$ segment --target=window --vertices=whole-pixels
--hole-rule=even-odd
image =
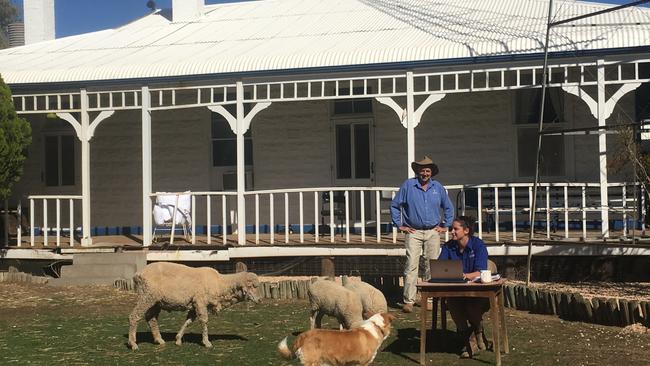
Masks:
[[[50,135],[45,137],[45,180],[46,186],[69,186],[75,184],[75,155],[74,151],[75,137],[71,135]]]
[[[528,89],[516,91],[515,123],[517,127],[517,171],[519,177],[533,177],[535,173],[535,163],[537,147],[537,136],[541,93],[541,89]],[[566,175],[565,166],[565,145],[563,136],[544,136],[542,143],[542,150],[540,156],[540,175],[545,176],[562,176]],[[544,117],[545,129],[552,128],[558,124],[564,122],[564,102],[561,90],[557,88],[551,88],[547,90],[544,106]]]
[[[333,115],[367,114],[372,114],[372,99],[345,99],[343,100],[338,100],[334,101],[333,112],[332,110]],[[363,87],[353,88],[353,95],[359,95],[363,94]],[[345,95],[349,94],[349,88],[340,88],[339,91],[339,95]],[[367,91],[370,93],[370,89]]]
[[[636,121],[640,121],[650,119],[650,83],[643,83],[640,87],[636,89],[635,94],[635,111]]]
[[[212,124],[211,128],[212,144],[212,161],[214,167],[223,167],[236,166],[237,155],[236,150],[236,135],[232,130],[224,117],[217,113],[212,113]],[[253,165],[253,154],[251,128],[244,134],[245,165]],[[224,106],[230,113],[234,115],[235,109],[234,105]],[[245,107],[246,112],[250,109]]]

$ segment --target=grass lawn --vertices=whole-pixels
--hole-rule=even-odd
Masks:
[[[140,349],[134,352],[127,348],[128,315],[135,300],[135,294],[106,287],[80,288],[56,288],[45,286],[0,283],[0,365],[213,365],[298,365],[282,361],[276,354],[276,344],[287,334],[291,340],[308,326],[308,307],[305,301],[265,301],[257,305],[239,304],[210,318],[209,327],[213,348],[207,349],[200,345],[200,325],[192,324],[184,338],[184,344],[178,348],[173,342],[175,334],[185,318],[183,313],[161,313],[160,327],[167,344],[163,346],[154,345],[147,326],[142,320],[137,336]],[[621,328],[563,321],[553,316],[534,315],[518,311],[506,311],[511,348],[510,354],[502,356],[503,365],[648,365],[650,357],[650,334],[624,333]],[[417,365],[419,346],[418,315],[401,313],[394,309],[397,318],[392,334],[384,343],[374,365]],[[427,357],[432,365],[481,365],[494,364],[494,353],[484,351],[475,360],[460,360],[455,353],[459,345],[452,332],[439,330],[429,336]],[[455,329],[451,320],[448,328]]]

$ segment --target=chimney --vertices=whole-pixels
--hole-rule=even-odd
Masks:
[[[199,18],[203,15],[204,7],[204,0],[172,0],[172,22],[180,22],[193,21]]]
[[[47,40],[51,40],[55,38],[55,25],[54,4],[54,0],[24,0],[23,6],[24,10],[24,28],[25,44],[30,44]]]
[[[24,28],[24,24],[21,22],[15,22],[8,25],[8,43],[9,47],[16,47],[21,46],[25,44]]]

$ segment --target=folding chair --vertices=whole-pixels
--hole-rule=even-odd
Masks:
[[[156,243],[156,233],[160,227],[169,228],[170,232],[170,244],[173,244],[174,240],[176,225],[181,225],[183,232],[185,241],[190,242],[189,234],[191,234],[191,222],[192,218],[191,205],[191,195],[188,193],[171,193],[169,194],[157,194],[155,203],[153,208],[154,226],[153,238],[152,241]],[[175,220],[171,219],[175,216]]]

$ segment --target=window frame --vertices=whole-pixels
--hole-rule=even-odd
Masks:
[[[534,129],[536,133],[538,126],[538,120],[533,122],[523,121],[519,121],[519,112],[518,108],[520,98],[526,98],[520,94],[524,91],[536,90],[541,95],[541,87],[534,89],[522,89],[514,91],[514,95],[511,99],[513,105],[511,109],[512,113],[512,118],[514,149],[514,176],[520,179],[529,179],[535,177],[534,168],[532,175],[521,174],[521,162],[519,150],[520,146],[519,135],[521,130],[527,130]],[[561,103],[561,111],[554,111],[559,121],[545,121],[544,126],[552,126],[561,129],[567,128],[570,124],[566,116],[568,101],[564,92],[559,88],[548,88],[546,92],[558,92]],[[563,165],[563,174],[559,175],[547,175],[540,171],[540,177],[547,179],[565,179],[570,175],[571,165],[569,159],[572,155],[569,150],[571,145],[569,141],[572,137],[564,136],[559,136],[562,140],[563,150],[563,155],[560,159]],[[545,103],[552,103],[547,95]],[[534,139],[535,145],[538,139]],[[535,164],[535,158],[531,159]]]
[[[211,168],[232,168],[237,166],[236,159],[236,146],[237,136],[230,126],[227,120],[221,115],[215,112],[211,112],[210,119],[210,154]],[[235,160],[233,165],[215,165],[215,151],[214,144],[218,141],[230,141],[235,143]],[[244,135],[244,152],[246,155],[246,149],[247,141],[250,145],[250,164],[247,164],[245,158],[245,167],[252,168],[254,164],[253,150],[252,125]],[[222,119],[226,126],[226,130],[233,134],[232,136],[224,137],[214,137],[213,124],[216,119]],[[232,114],[232,110],[235,105],[228,105],[223,107]],[[252,107],[245,105],[245,113],[249,112]]]
[[[43,149],[43,158],[42,183],[47,187],[55,188],[72,187],[77,187],[77,137],[73,132],[53,131],[43,132],[43,139],[42,143]],[[49,184],[48,179],[48,168],[49,164],[47,162],[48,157],[47,144],[47,139],[55,136],[57,143],[57,185]],[[68,137],[72,139],[72,156],[73,158],[71,163],[72,175],[72,184],[64,184],[63,180],[64,180],[63,168],[64,164],[63,157],[63,147],[62,138],[64,137]]]

